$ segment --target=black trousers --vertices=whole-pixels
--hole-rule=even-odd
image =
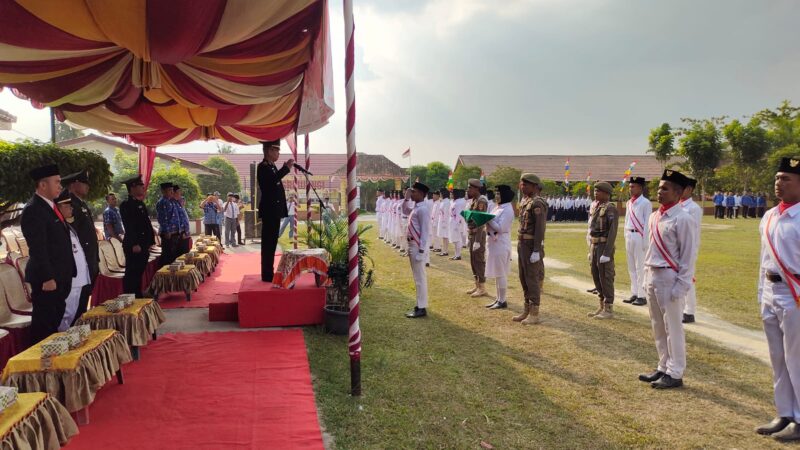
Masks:
[[[57,288],[55,291],[46,292],[41,290],[41,286],[37,287],[33,287],[31,296],[32,304],[32,320],[30,328],[31,338],[31,346],[41,341],[57,331],[65,312],[66,306],[66,299],[69,293],[70,287],[70,281],[64,282],[56,282]]]
[[[93,284],[90,284],[83,287],[80,295],[78,307],[74,318],[70,326],[74,326],[77,321],[88,309],[89,298],[92,292]]]
[[[141,289],[142,283],[142,279],[149,257],[149,251],[146,250],[139,253],[125,252],[126,264],[123,280],[123,289],[124,293],[131,293],[135,294],[136,298],[143,298],[144,296]]]
[[[725,209],[724,206],[720,205],[715,205],[715,218],[722,219],[724,219],[724,213]]]
[[[281,217],[270,217],[268,218],[262,218],[261,239],[261,266],[262,281],[272,282],[274,271],[274,260],[278,239]]]
[[[166,237],[166,235],[161,235],[161,246],[162,250],[160,264],[162,266],[171,264],[180,254],[181,237],[174,235],[170,237]]]
[[[237,220],[236,231],[236,239],[238,244],[244,243],[244,241],[242,239],[241,223]]]

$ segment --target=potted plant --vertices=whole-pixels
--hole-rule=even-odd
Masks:
[[[339,335],[347,335],[349,327],[349,303],[348,288],[349,284],[348,255],[349,242],[348,231],[348,220],[344,217],[340,216],[331,218],[329,222],[321,224],[310,222],[302,237],[308,248],[324,248],[330,255],[328,274],[330,283],[326,288],[326,304],[324,308],[324,318],[325,328],[328,332]],[[374,282],[374,264],[369,255],[369,242],[363,238],[363,234],[370,229],[372,225],[359,225],[357,231],[358,240],[359,290],[371,287]]]

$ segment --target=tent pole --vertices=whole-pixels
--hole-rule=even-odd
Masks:
[[[355,139],[355,121],[356,117],[354,79],[354,21],[352,0],[343,0],[346,54],[345,59],[345,73],[347,116],[346,118],[347,162],[348,235],[349,239],[348,257],[349,281],[349,331],[348,350],[350,358],[351,376],[351,395],[360,397],[361,393],[360,359],[361,353],[361,335],[359,323],[359,293],[360,289],[358,251],[358,206],[356,202],[357,157]]]

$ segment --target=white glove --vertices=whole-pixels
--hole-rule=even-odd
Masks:
[[[532,252],[529,260],[531,264],[532,263],[536,263],[541,259],[539,253],[540,252]]]
[[[599,263],[602,264],[610,262],[610,258],[606,256],[601,256],[599,259]]]
[[[592,259],[592,255],[590,251],[588,254],[587,252],[587,259],[590,263]]]
[[[687,295],[688,291],[676,285],[672,290],[671,293],[671,297],[672,301],[676,301],[682,299]]]
[[[416,262],[420,262],[424,260],[424,252],[416,252],[413,257]]]
[[[479,242],[475,241],[472,246],[472,250],[475,251],[479,250],[481,246]]]

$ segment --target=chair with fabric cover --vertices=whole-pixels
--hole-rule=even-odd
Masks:
[[[16,261],[23,256],[17,251],[11,251],[6,254],[6,256],[5,261],[10,264],[16,266]]]
[[[0,329],[0,371],[4,368],[8,360],[16,354],[13,336],[6,330]]]
[[[14,266],[19,274],[20,278],[23,282],[27,299],[30,301],[32,289],[31,285],[25,279],[25,271],[30,258],[21,256],[14,261]]]
[[[123,246],[121,242],[116,238],[111,237],[108,241],[113,248],[117,261],[119,267],[125,267],[126,263]]]
[[[28,247],[26,239],[23,237],[16,237],[16,242],[20,253],[24,256],[29,256],[29,247]]]
[[[103,230],[95,226],[95,229],[98,242],[99,241],[105,240],[105,236],[104,235]]]
[[[110,273],[124,273],[125,269],[119,265],[114,249],[111,243],[107,241],[99,241],[99,247],[100,259],[101,263],[104,262],[107,269]]]
[[[16,240],[16,237],[10,228],[2,229],[2,233],[0,235],[0,242],[8,253],[15,252],[19,252],[19,247]]]
[[[0,285],[5,294],[5,298],[12,312],[16,314],[28,316],[32,314],[32,305],[29,300],[29,296],[23,283],[23,278],[21,278],[17,268],[8,264],[0,264]]]
[[[30,334],[31,316],[20,315],[12,312],[8,302],[5,288],[0,289],[0,328],[8,331],[13,338],[15,347],[15,353],[21,352],[29,346],[30,338]],[[10,268],[15,272],[16,277],[16,272],[14,268]],[[0,283],[4,286],[4,283]]]
[[[154,244],[150,249],[150,253],[153,254],[159,255],[162,253],[161,246],[161,240],[159,235],[156,229],[154,228],[153,227],[154,237]]]

